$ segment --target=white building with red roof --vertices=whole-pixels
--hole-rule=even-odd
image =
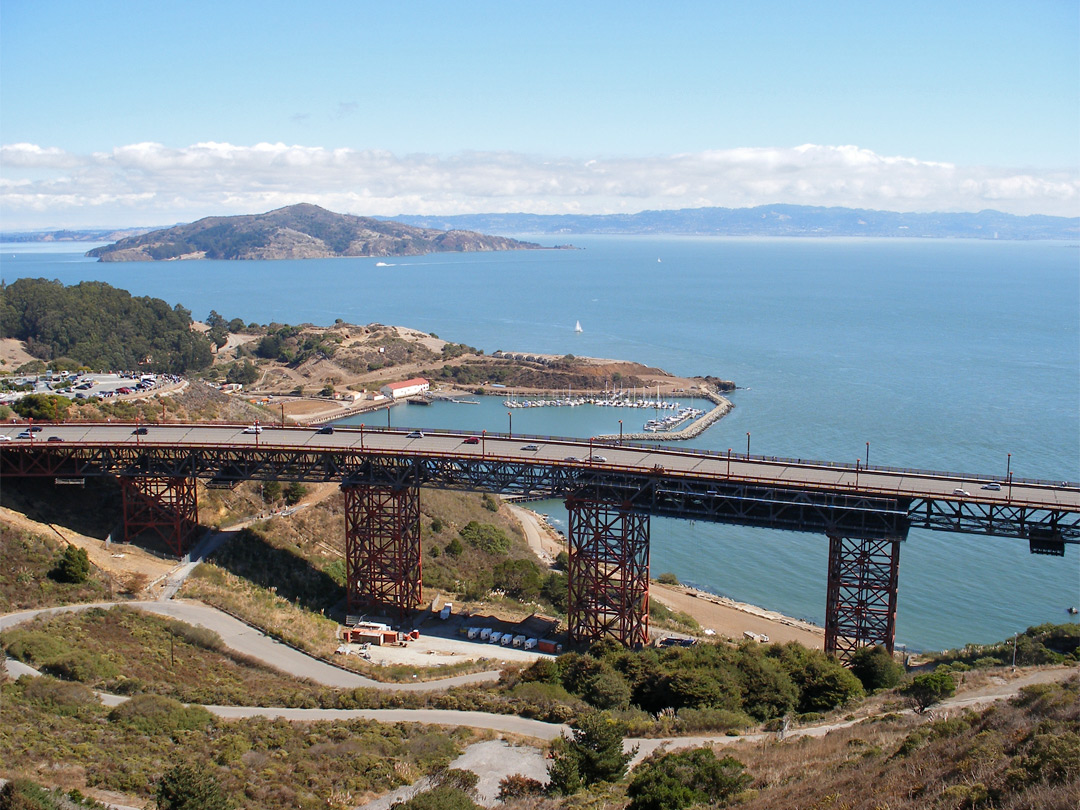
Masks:
[[[392,399],[400,399],[418,395],[428,391],[430,385],[429,381],[423,378],[413,378],[407,380],[386,384],[380,388],[381,393]]]

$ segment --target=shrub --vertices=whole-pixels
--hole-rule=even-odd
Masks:
[[[602,781],[614,781],[621,778],[637,749],[627,752],[623,751],[624,725],[605,713],[593,713],[582,716],[574,726],[571,737],[562,737],[553,744],[553,760],[550,770],[552,791],[571,795],[583,785],[587,786]]]
[[[859,648],[851,658],[851,671],[860,681],[867,692],[871,692],[881,689],[893,688],[901,682],[905,673],[903,665],[894,660],[892,656],[885,647],[881,646]]]
[[[497,799],[502,802],[527,796],[537,795],[543,792],[544,787],[541,782],[521,774],[513,774],[505,777],[500,781]]]
[[[676,586],[681,584],[678,578],[674,573],[668,572],[663,572],[657,578],[657,580],[660,584]]]
[[[163,775],[158,785],[156,796],[158,810],[229,810],[235,806],[221,789],[212,775],[199,768],[189,765],[179,765],[172,768]]]
[[[151,694],[137,696],[113,709],[108,716],[110,721],[130,727],[141,733],[149,735],[171,735],[178,731],[204,728],[212,722],[212,717],[206,709],[200,706],[185,706],[175,699]]]
[[[29,679],[23,693],[28,700],[51,708],[55,713],[64,715],[77,713],[82,706],[95,705],[100,702],[96,694],[84,684],[61,681],[47,676]]]
[[[51,575],[56,581],[75,584],[81,584],[89,578],[90,570],[90,562],[86,550],[75,546],[67,546],[58,561]]]
[[[956,686],[955,682],[948,673],[935,670],[936,671],[916,676],[913,681],[900,692],[910,699],[919,713],[923,712],[930,706],[945,698],[952,696],[955,692]]]
[[[648,760],[636,769],[626,794],[632,799],[627,810],[677,810],[691,805],[706,804],[713,806],[721,805],[740,792],[752,781],[741,762],[730,756],[718,759],[710,748],[700,748],[692,750],[676,752]]]
[[[394,803],[390,810],[482,810],[465,792],[450,786],[440,786],[431,790],[421,793],[406,801]]]

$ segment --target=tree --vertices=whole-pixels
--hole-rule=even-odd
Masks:
[[[231,810],[234,806],[230,799],[224,793],[212,775],[206,773],[205,769],[187,765],[178,765],[167,771],[162,777],[159,783],[156,796],[158,810]]]
[[[12,406],[13,410],[20,416],[27,419],[55,421],[63,421],[71,404],[71,400],[65,397],[54,394],[30,394],[19,399]]]
[[[68,546],[59,559],[53,573],[53,577],[60,582],[79,584],[84,582],[89,578],[90,570],[90,562],[86,550],[73,546]]]
[[[648,760],[637,768],[626,792],[631,799],[628,810],[676,810],[693,805],[719,806],[743,790],[751,781],[750,775],[745,773],[743,764],[729,755],[719,760],[710,748],[699,748],[664,755]]]
[[[259,377],[259,373],[256,367],[250,361],[246,360],[241,363],[234,364],[229,370],[226,376],[226,382],[236,384],[247,385],[256,381]]]
[[[894,660],[892,656],[885,647],[879,645],[872,647],[862,647],[853,654],[850,663],[851,672],[859,679],[867,692],[891,688],[899,684],[903,678],[905,671],[903,665]]]
[[[562,737],[553,744],[553,761],[549,771],[552,791],[569,795],[586,786],[602,781],[615,781],[623,776],[629,762],[636,753],[636,747],[628,752],[623,753],[624,724],[602,712],[583,715],[572,730],[572,737]]]
[[[284,492],[284,499],[286,504],[290,506],[294,505],[300,502],[307,493],[307,487],[298,481],[294,481],[289,483]]]
[[[919,713],[923,712],[932,705],[943,699],[951,696],[955,693],[956,685],[950,674],[936,669],[935,671],[916,676],[908,686],[903,689],[901,693],[910,699]]]
[[[453,538],[444,548],[445,553],[452,557],[457,558],[462,554],[463,550],[462,544],[458,538]]]

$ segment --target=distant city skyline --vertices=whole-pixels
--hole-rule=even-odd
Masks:
[[[698,2],[659,5],[624,2],[509,4],[495,2],[380,4],[253,2],[159,4],[10,1],[0,6],[0,222],[2,230],[169,225],[211,215],[257,213],[301,201],[352,214],[631,213],[643,210],[784,203],[907,211],[976,211],[989,208],[1016,214],[1080,215],[1080,12],[1075,2],[915,2],[901,5]]]

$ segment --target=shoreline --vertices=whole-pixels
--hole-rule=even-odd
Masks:
[[[770,642],[784,643],[793,641],[813,649],[824,649],[824,628],[805,621],[786,616],[781,613],[681,585],[676,586],[664,585],[651,578],[649,586],[649,595],[671,609],[692,616],[704,630],[713,630],[716,636],[738,641],[744,640],[746,632],[767,636]],[[565,543],[548,524],[545,516],[518,504],[503,501],[520,524],[531,549],[544,564],[551,565],[559,551],[567,550]],[[677,631],[656,630],[656,634],[679,635]],[[698,637],[712,635],[702,632]]]

